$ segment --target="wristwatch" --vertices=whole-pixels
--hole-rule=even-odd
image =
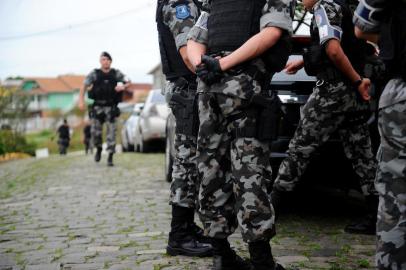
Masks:
[[[362,80],[363,82],[363,77],[359,77],[361,78],[352,83],[353,86],[357,88],[360,84],[361,86]]]

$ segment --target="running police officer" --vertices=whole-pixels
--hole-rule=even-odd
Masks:
[[[85,107],[84,102],[85,93],[89,88],[88,97],[94,100],[90,113],[92,120],[92,125],[91,129],[92,137],[92,143],[96,148],[95,161],[99,162],[101,158],[102,146],[102,138],[103,124],[106,123],[107,127],[107,136],[108,166],[113,166],[113,154],[115,153],[117,122],[115,121],[121,112],[117,106],[122,99],[122,93],[130,83],[128,79],[120,70],[111,68],[112,58],[110,54],[106,52],[102,52],[100,59],[101,69],[94,69],[86,78],[84,82],[84,86],[81,88],[79,96],[79,108],[83,111]]]
[[[186,53],[187,35],[199,16],[200,10],[200,2],[191,0],[158,0],[156,18],[159,36],[159,40],[162,68],[168,82],[165,88],[166,96],[176,120],[175,143],[175,155],[173,167],[170,200],[172,208],[171,230],[169,234],[167,249],[167,254],[172,255],[201,256],[207,256],[212,254],[211,245],[198,242],[202,239],[203,231],[194,223],[194,215],[196,207],[198,182],[196,164],[194,160],[196,153],[196,138],[198,125],[196,95],[196,75],[190,70],[191,66]]]
[[[379,194],[379,200],[377,230],[377,247],[376,260],[377,268],[381,270],[406,270],[406,134],[406,1],[398,0],[389,1],[385,0],[361,0],[354,15],[354,20],[356,27],[355,32],[358,37],[368,39],[376,43],[379,39],[380,53],[387,66],[389,80],[379,102],[379,119],[378,123],[381,137],[381,144],[378,153],[378,169],[376,181],[376,188]]]
[[[270,130],[264,129],[269,120],[265,118],[270,115],[269,97],[265,87],[274,70],[285,66],[289,52],[285,52],[285,58],[281,62],[267,65],[261,56],[267,55],[282,39],[289,40],[292,29],[293,5],[292,1],[238,0],[211,0],[209,13],[203,12],[190,34],[188,44],[188,55],[192,64],[197,67],[196,72],[200,79],[198,85],[199,125],[197,162],[201,184],[199,192],[200,216],[204,225],[205,233],[211,238],[214,251],[214,269],[253,269],[283,269],[281,265],[274,262],[269,241],[275,232],[274,223],[274,212],[270,201],[271,173],[269,158],[269,150]],[[249,245],[251,263],[244,261],[231,249],[227,237],[233,233],[239,224],[243,238]],[[269,56],[268,60],[277,58]]]

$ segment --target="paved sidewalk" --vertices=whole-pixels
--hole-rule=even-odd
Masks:
[[[165,256],[165,249],[170,220],[170,208],[168,204],[169,184],[164,181],[163,170],[164,154],[139,154],[129,153],[117,155],[115,168],[107,168],[105,155],[100,164],[95,164],[91,156],[76,155],[64,157],[54,156],[40,160],[30,159],[0,164],[0,270],[11,269],[39,270],[142,269],[149,270],[210,269],[210,259]],[[352,270],[357,269],[373,269],[374,237],[345,234],[342,229],[352,216],[357,214],[345,215],[347,204],[332,210],[328,215],[317,212],[303,212],[300,208],[282,216],[278,222],[277,228],[278,234],[272,241],[273,250],[278,260],[288,266],[296,266],[300,269]],[[241,255],[247,256],[247,250],[238,233],[231,237],[233,245]]]

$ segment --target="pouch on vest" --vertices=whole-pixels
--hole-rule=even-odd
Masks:
[[[188,92],[187,94],[183,95],[178,92],[173,94],[171,101],[171,108],[176,120],[176,133],[191,136],[196,136],[197,134],[199,123],[197,111],[197,102],[195,94]]]
[[[318,45],[311,45],[310,47],[306,48],[305,47],[303,51],[304,68],[307,75],[312,76],[316,76],[319,72],[324,61],[323,62],[323,57],[324,49],[322,46]]]

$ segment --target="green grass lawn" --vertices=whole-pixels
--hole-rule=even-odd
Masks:
[[[58,153],[58,144],[57,146],[58,137],[55,130],[46,129],[39,132],[32,133],[26,134],[26,138],[29,143],[34,143],[37,148],[48,148],[51,154]],[[73,128],[73,132],[71,136],[70,147],[69,145],[68,152],[74,151],[84,150],[83,137],[83,126],[80,126]],[[121,141],[120,132],[122,124],[118,120],[116,139],[118,145]]]
[[[58,144],[57,146],[58,137],[55,131],[47,129],[42,131],[34,133],[26,134],[26,138],[29,143],[33,143],[39,148],[47,148],[52,153],[58,153]],[[84,149],[84,144],[82,143],[83,135],[82,127],[78,127],[73,129],[73,131],[68,151],[75,151]]]

